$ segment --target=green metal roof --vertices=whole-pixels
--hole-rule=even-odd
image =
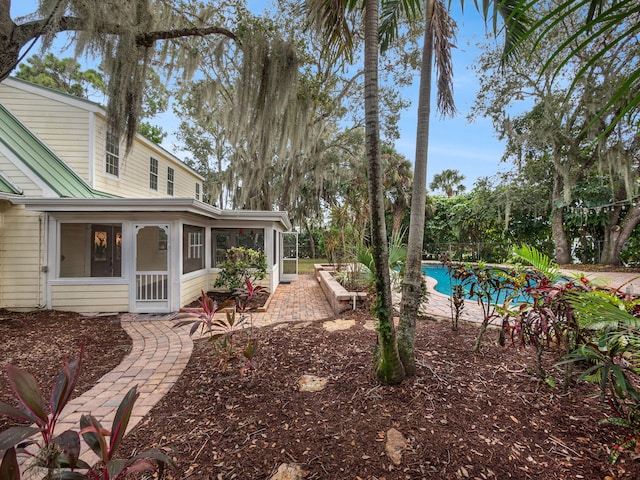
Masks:
[[[3,106],[0,104],[0,141],[7,147],[45,183],[62,198],[114,198],[114,196],[93,189],[69,167]]]
[[[0,174],[0,192],[3,193],[15,194],[17,195],[22,193],[14,187],[12,183],[11,183],[5,178]]]

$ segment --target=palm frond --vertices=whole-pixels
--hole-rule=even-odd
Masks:
[[[539,271],[553,283],[557,282],[560,279],[561,275],[559,268],[548,256],[539,251],[534,247],[527,245],[523,245],[513,250],[515,256],[529,264]]]
[[[418,20],[422,15],[421,3],[420,0],[387,0],[382,2],[381,15],[378,35],[379,37],[380,48],[382,52],[386,51],[397,37],[401,18],[404,17],[409,21]]]
[[[574,58],[584,54],[585,50],[599,39],[615,32],[614,40],[603,44],[601,49],[590,57],[585,65],[576,74],[566,95],[571,95],[575,86],[590,68],[613,48],[622,42],[635,40],[640,29],[639,23],[629,20],[640,14],[640,3],[635,0],[614,0],[610,2],[603,0],[565,0],[531,24],[514,46],[514,50],[523,50],[526,43],[531,45],[528,49],[531,53],[535,52],[540,44],[552,29],[579,10],[589,7],[586,19],[552,54],[543,67],[543,72],[552,68],[555,76],[559,75],[565,66]],[[598,121],[603,120],[612,107],[616,106],[616,114],[609,120],[596,142],[610,132],[622,119],[636,111],[640,105],[640,68],[635,64],[631,73],[619,83],[606,104],[583,130],[588,131]]]
[[[508,61],[513,56],[519,54],[524,48],[525,43],[530,34],[532,22],[531,19],[531,14],[536,3],[536,0],[481,0],[474,0],[474,4],[479,13],[483,16],[485,22],[491,21],[494,34],[500,33],[499,22],[501,18],[504,24],[505,42],[502,58],[503,63]],[[464,8],[464,0],[461,0],[461,7]]]
[[[592,330],[598,330],[607,328],[616,329],[628,329],[635,330],[640,329],[640,320],[627,312],[622,302],[615,296],[594,291],[592,292],[574,293],[568,295],[568,300],[576,315],[582,328],[586,328]]]
[[[522,0],[501,0],[498,4],[496,9],[499,13],[503,20],[505,25],[505,42],[502,57],[503,64],[508,61],[511,57],[521,55],[522,51],[522,41],[526,36],[530,28],[532,22],[530,16],[532,6],[535,2],[528,3]],[[497,31],[497,14],[494,12],[493,19],[494,32]]]
[[[323,37],[325,41],[326,50],[338,56],[343,54],[350,61],[352,60],[354,48],[354,37],[351,24],[349,20],[349,13],[355,10],[359,2],[356,0],[306,0],[304,4],[308,17],[308,22],[309,26],[316,29]]]
[[[431,23],[433,32],[435,63],[437,75],[437,108],[443,117],[453,117],[456,113],[453,91],[453,71],[452,50],[455,45],[455,38],[456,30],[455,23],[450,16],[448,10],[445,5],[441,0],[436,0]]]

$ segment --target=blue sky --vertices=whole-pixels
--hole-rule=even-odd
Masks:
[[[469,1],[463,15],[458,2],[452,1],[452,15],[458,24],[457,47],[453,53],[454,77],[454,92],[458,115],[451,119],[443,119],[433,113],[430,124],[430,138],[427,180],[431,182],[432,176],[447,168],[459,170],[466,178],[465,183],[469,191],[478,177],[490,176],[508,167],[498,164],[503,152],[503,143],[497,140],[490,121],[480,118],[469,124],[466,118],[478,90],[478,82],[470,67],[479,53],[475,43],[484,38],[486,30],[484,21]],[[415,155],[415,136],[417,117],[417,87],[419,80],[417,75],[413,86],[403,88],[403,95],[412,102],[411,106],[402,113],[400,123],[400,137],[396,144],[397,150],[413,162]],[[154,118],[154,122],[163,126],[170,134],[162,145],[169,150],[176,152],[178,147],[172,134],[178,123],[170,112],[162,116]],[[21,15],[34,12],[37,7],[37,0],[13,0],[12,5],[12,16]],[[247,0],[248,7],[259,14],[270,2],[263,0]],[[57,55],[71,56],[73,52],[67,51]],[[39,52],[37,48],[30,51],[29,56]]]

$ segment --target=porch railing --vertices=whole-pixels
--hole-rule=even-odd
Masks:
[[[163,301],[168,299],[168,272],[138,272],[136,275],[136,300],[141,301]]]

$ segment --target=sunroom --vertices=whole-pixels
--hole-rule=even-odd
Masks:
[[[286,213],[262,211],[223,210],[193,199],[57,199],[23,199],[25,209],[41,213],[44,227],[40,271],[43,290],[40,304],[53,309],[87,312],[112,312],[165,313],[177,311],[200,295],[200,291],[212,289],[228,248],[235,246],[248,247],[265,253],[267,258],[267,276],[262,283],[273,293],[280,283],[295,280],[297,272],[296,238]]]

